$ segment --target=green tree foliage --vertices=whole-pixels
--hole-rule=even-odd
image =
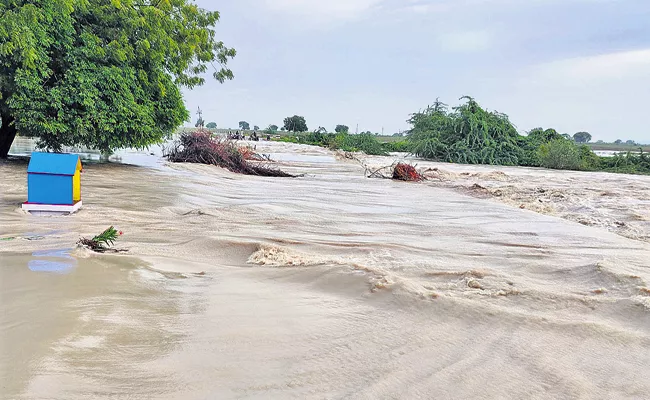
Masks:
[[[587,132],[576,132],[578,133],[574,134],[573,138],[576,143],[589,143],[592,139],[592,135]]]
[[[613,143],[617,144],[621,144],[624,142],[620,139],[618,139]]]
[[[540,166],[541,162],[539,158],[539,154],[538,150],[540,146],[555,140],[565,140],[573,142],[573,139],[568,139],[563,135],[559,134],[555,129],[544,129],[540,127],[539,128],[535,128],[528,132],[526,136],[519,139],[519,145],[523,151],[519,161],[519,165],[528,166]]]
[[[269,125],[269,127],[267,129],[272,132],[277,132],[278,130],[278,126],[273,124],[271,125]]]
[[[449,111],[447,105],[437,101],[426,109],[412,115],[409,121],[413,126],[406,141],[409,145],[390,146],[384,145],[384,149],[391,151],[407,150],[421,157],[451,162],[530,166],[560,169],[585,170],[650,174],[650,159],[641,147],[641,153],[629,152],[624,155],[620,154],[615,157],[598,157],[587,144],[580,144],[553,129],[534,128],[524,136],[520,136],[504,114],[485,111],[472,99],[465,97],[466,103]],[[585,135],[585,140],[592,140]],[[615,142],[621,144],[621,140]]]
[[[215,129],[217,128],[217,124],[215,122],[211,122],[206,125],[206,128],[211,129]]]
[[[256,131],[259,131],[260,130],[259,126],[255,125],[253,129]]]
[[[199,117],[196,122],[195,127],[199,128],[203,128],[205,124],[205,121],[200,117]]]
[[[323,130],[318,130],[314,132],[300,133],[282,138],[282,141],[296,143],[313,145],[351,152],[363,152],[370,155],[387,155],[389,150],[372,134],[364,134],[352,135],[345,133],[340,133],[336,134],[327,132]]]
[[[315,133],[325,134],[327,133],[327,129],[321,126],[320,125],[318,129],[313,132]]]
[[[554,140],[562,139],[573,140],[566,137],[565,134],[560,134],[554,129],[535,128],[528,132],[527,136],[527,140],[531,143],[536,144],[540,144],[547,143]]]
[[[292,117],[288,117],[284,119],[284,126],[285,130],[295,132],[307,132],[308,128],[304,117],[296,115]]]
[[[580,160],[581,164],[579,169],[592,171],[601,169],[601,162],[602,158],[595,154],[589,146],[585,144],[577,145],[580,155]],[[571,142],[574,144],[576,142]]]
[[[237,53],[217,40],[214,28],[219,19],[219,13],[202,9],[189,0],[40,0],[36,1],[4,0],[0,3],[0,117],[2,124],[0,131],[0,157],[5,157],[16,134],[38,137],[40,146],[54,151],[70,145],[83,145],[105,151],[126,147],[141,148],[160,141],[190,118],[182,100],[181,87],[192,88],[203,84],[205,73],[214,68],[212,77],[222,82],[234,76],[225,65]]]
[[[410,143],[405,140],[401,140],[399,141],[383,143],[382,142],[382,146],[386,151],[391,152],[405,152],[410,153]]]
[[[244,121],[240,121],[238,125],[240,129],[245,130],[250,130],[250,124],[248,122]]]
[[[465,103],[448,111],[448,106],[437,100],[434,104],[423,111],[413,114],[409,121],[413,126],[408,139],[411,145],[411,151],[418,156],[442,161],[459,163],[482,164],[517,165],[522,157],[522,151],[519,145],[520,137],[506,115],[495,112],[485,111],[472,97],[462,97]]]
[[[636,145],[636,142],[633,140],[627,140],[625,143],[628,145]]]
[[[581,158],[579,149],[575,144],[568,140],[562,138],[560,139],[555,139],[547,143],[542,144],[538,149],[538,157],[540,161],[540,166],[553,169],[579,169],[581,165]]]
[[[366,133],[362,134],[352,135],[345,133],[340,133],[335,135],[334,139],[330,141],[330,147],[339,149],[350,152],[363,152],[370,155],[387,155],[388,153],[384,147],[378,140],[375,135]]]
[[[340,124],[335,127],[335,132],[338,133],[349,133],[349,127],[345,125]]]
[[[610,172],[627,173],[637,173],[650,174],[650,157],[640,147],[640,154],[635,154],[631,152],[628,152],[624,154],[618,154],[613,157],[600,157],[598,169]]]

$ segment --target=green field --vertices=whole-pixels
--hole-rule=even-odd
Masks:
[[[377,136],[378,141],[382,143],[392,143],[404,140],[406,140],[406,137],[398,136]]]
[[[639,150],[639,147],[642,147],[644,152],[650,152],[650,145],[629,145],[625,144],[605,143],[589,143],[588,146],[594,151],[617,151],[624,152],[631,151],[635,152]]]

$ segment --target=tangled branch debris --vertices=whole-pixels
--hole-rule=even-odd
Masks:
[[[99,235],[96,236],[91,239],[81,238],[76,244],[84,246],[91,250],[99,253],[112,252],[118,253],[121,252],[127,252],[127,250],[123,250],[113,249],[110,248],[114,243],[123,233],[122,231],[118,231],[112,226],[111,226]]]
[[[361,164],[365,169],[365,177],[372,178],[391,179],[395,180],[417,182],[427,180],[424,176],[418,172],[414,166],[399,162],[397,162],[391,165],[378,168],[371,168],[363,163]]]
[[[403,163],[399,163],[394,166],[392,178],[394,180],[409,181],[418,182],[424,180],[424,176],[419,173],[414,166],[407,164]]]
[[[238,147],[233,141],[212,136],[211,132],[204,130],[189,133],[183,133],[167,152],[165,157],[172,162],[198,163],[219,166],[232,172],[250,175],[273,177],[294,177],[278,169],[274,169],[262,164],[255,164],[254,162],[268,160],[268,158],[257,154],[251,147]]]

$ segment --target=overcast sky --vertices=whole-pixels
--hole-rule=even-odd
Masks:
[[[282,125],[284,117],[296,114],[305,116],[310,129],[324,126],[331,130],[339,123],[364,131],[392,133],[409,128],[406,120],[409,114],[425,107],[437,98],[455,106],[462,95],[472,95],[486,108],[506,113],[522,133],[539,126],[569,133],[585,130],[591,132],[595,140],[631,139],[650,143],[650,23],[650,0],[321,0],[197,0],[201,7],[221,11],[221,21],[217,28],[218,38],[239,52],[231,64],[236,79],[221,85],[213,81],[186,94],[187,107],[194,113],[199,105],[204,111],[204,120],[217,122],[220,127],[236,127],[240,119],[264,128],[270,124]]]

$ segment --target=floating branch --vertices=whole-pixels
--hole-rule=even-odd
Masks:
[[[126,252],[129,250],[123,250],[113,249],[109,248],[114,245],[115,241],[121,236],[123,235],[123,231],[118,231],[112,226],[93,238],[92,239],[82,238],[76,243],[88,248],[93,251],[100,253],[111,252],[119,253],[120,252]]]
[[[165,157],[172,162],[198,163],[219,166],[232,172],[250,175],[273,177],[295,177],[278,169],[271,168],[255,161],[266,161],[270,159],[258,154],[250,147],[239,147],[231,140],[214,137],[211,132],[202,130],[189,133],[183,133],[177,141],[166,152]]]

